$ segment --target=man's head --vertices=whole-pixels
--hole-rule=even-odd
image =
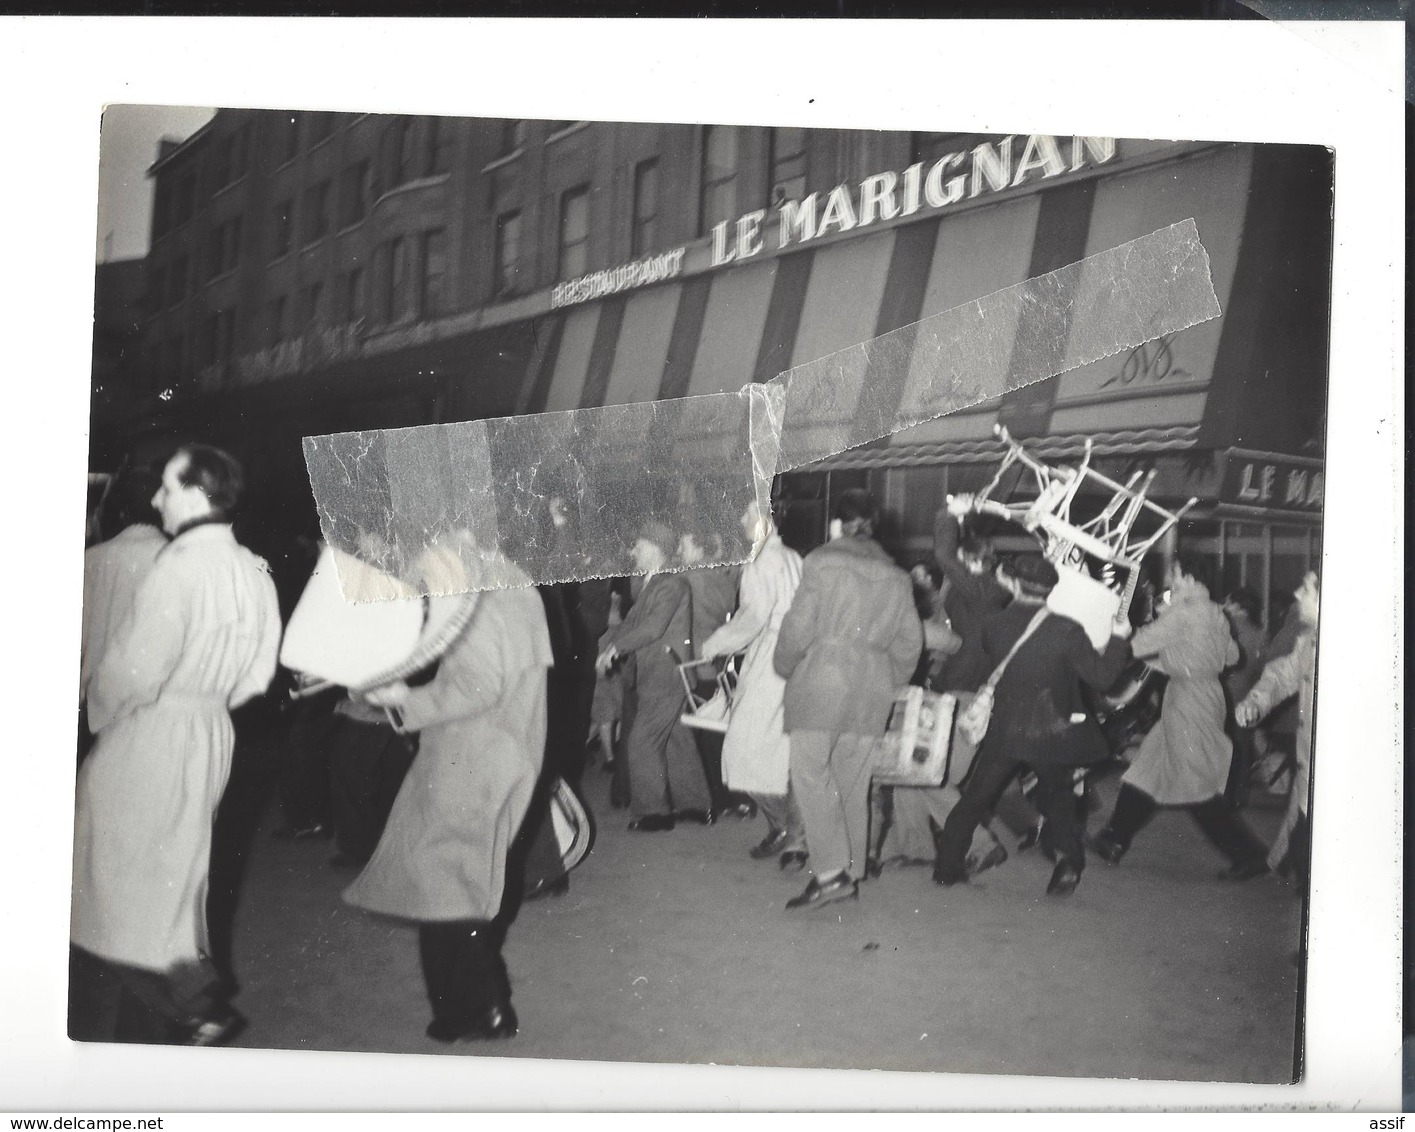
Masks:
[[[683,564],[691,567],[700,564],[706,559],[708,550],[708,541],[701,532],[690,530],[685,532],[679,537],[678,548],[678,553]]]
[[[1058,582],[1059,578],[1055,567],[1039,554],[1029,553],[1017,556],[1003,567],[1003,576],[1016,596],[1034,599],[1045,599]]]
[[[1261,603],[1257,594],[1248,587],[1239,587],[1231,592],[1224,601],[1223,609],[1232,616],[1242,615],[1251,623],[1255,625],[1259,624],[1261,619]]]
[[[637,569],[646,574],[654,573],[660,570],[678,546],[678,541],[669,527],[663,522],[656,520],[649,520],[644,524],[636,541],[631,549],[631,555]]]
[[[749,543],[755,544],[759,538],[764,538],[774,530],[772,517],[768,509],[765,513],[754,498],[747,505],[739,519],[740,524]]]
[[[961,541],[957,549],[957,557],[971,575],[982,575],[991,573],[994,569],[996,562],[994,549],[989,541],[975,536],[968,536]]]
[[[1306,575],[1294,594],[1299,617],[1307,626],[1316,626],[1319,614],[1319,580],[1316,573],[1309,571]]]
[[[877,516],[877,506],[869,491],[857,488],[844,491],[836,502],[830,533],[831,538],[848,537],[868,538],[872,536]]]
[[[164,467],[160,486],[152,499],[152,505],[161,516],[163,528],[172,536],[201,520],[229,521],[239,501],[244,485],[244,478],[240,464],[226,452],[208,445],[192,444],[180,447]]]

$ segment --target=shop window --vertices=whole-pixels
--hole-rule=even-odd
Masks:
[[[497,156],[501,157],[508,156],[525,146],[527,131],[527,120],[507,120],[501,123],[499,134]]]
[[[589,222],[588,212],[589,186],[580,186],[563,194],[561,200],[558,269],[558,278],[562,280],[572,279],[584,274],[588,266],[588,244]]]
[[[308,244],[326,235],[329,229],[329,217],[328,210],[330,181],[324,180],[305,189],[301,210],[301,244]]]
[[[278,142],[282,163],[287,162],[295,158],[299,152],[300,140],[300,126],[299,115],[292,113],[286,113],[281,115],[279,122],[279,137]]]
[[[450,167],[451,134],[450,123],[439,117],[428,118],[428,133],[425,170],[425,175],[431,176],[447,172]]]
[[[363,160],[346,167],[340,175],[339,194],[339,229],[345,228],[363,219],[367,212],[369,173],[369,161]]]
[[[703,129],[701,161],[701,189],[698,234],[705,235],[719,222],[736,218],[737,212],[737,187],[739,167],[739,128],[732,126],[710,126]]]
[[[495,266],[495,277],[493,283],[494,296],[498,298],[510,296],[516,293],[520,253],[521,215],[518,210],[498,215],[496,222],[494,258]]]
[[[421,237],[421,246],[418,312],[421,319],[431,319],[446,313],[446,279],[447,269],[446,232],[442,228],[424,232]]]
[[[267,301],[264,316],[264,345],[269,348],[276,347],[285,340],[286,312],[287,299],[283,294]]]
[[[806,194],[806,130],[802,128],[772,128],[769,135],[768,206],[775,206],[789,200],[801,200]]]
[[[659,175],[657,158],[638,163],[635,170],[634,189],[634,211],[631,254],[637,257],[658,246],[659,186]]]
[[[290,251],[293,237],[293,225],[292,221],[293,203],[292,199],[285,199],[276,204],[273,211],[272,238],[272,260],[285,255]]]

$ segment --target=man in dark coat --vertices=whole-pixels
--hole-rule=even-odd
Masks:
[[[1097,653],[1079,622],[1048,612],[1008,661],[996,685],[990,723],[971,774],[940,835],[934,873],[936,883],[946,886],[966,881],[965,859],[975,828],[1010,781],[1027,765],[1037,777],[1036,796],[1046,820],[1041,833],[1042,848],[1058,860],[1047,893],[1065,896],[1076,888],[1085,862],[1074,788],[1074,768],[1102,761],[1110,753],[1099,726],[1087,710],[1079,687],[1082,681],[1101,691],[1113,684],[1130,656],[1128,619],[1118,619],[1103,653]],[[1014,561],[1004,579],[1015,596],[1011,604],[984,623],[982,644],[991,672],[1005,659],[1036,618],[1058,578],[1055,568],[1038,554],[1028,554]]]
[[[602,672],[622,656],[633,655],[637,679],[625,707],[628,716],[627,753],[630,777],[632,832],[670,831],[677,820],[710,823],[714,817],[706,778],[692,738],[680,721],[685,695],[678,667],[691,653],[691,591],[684,575],[659,572],[677,546],[677,540],[664,522],[648,521],[632,550],[636,566],[646,574],[642,591],[623,622],[609,633],[609,643],[600,654],[596,665]]]
[[[832,540],[805,557],[800,585],[781,626],[774,655],[774,669],[785,679],[784,726],[790,738],[790,777],[804,823],[813,875],[805,891],[787,903],[787,909],[819,906],[857,896],[857,879],[866,869],[869,786],[877,737],[883,735],[897,689],[907,682],[917,663],[923,643],[922,625],[914,604],[911,580],[872,538],[876,506],[867,492],[853,489],[841,495],[831,527]]]

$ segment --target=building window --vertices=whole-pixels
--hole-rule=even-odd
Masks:
[[[634,211],[631,244],[631,255],[637,257],[656,247],[658,239],[659,183],[657,158],[641,162],[636,166],[634,182]]]
[[[251,125],[248,121],[238,129],[233,136],[232,165],[232,171],[233,179],[238,179],[246,175],[249,170]]]
[[[173,226],[180,226],[190,221],[195,211],[196,180],[194,172],[186,172],[178,177],[175,188],[173,212]]]
[[[293,235],[293,225],[292,221],[293,201],[288,198],[276,204],[273,211],[273,223],[272,260],[285,255],[290,251]]]
[[[806,194],[806,130],[802,128],[772,128],[769,135],[768,206],[776,206],[788,200],[794,201],[804,198]]]
[[[440,117],[427,118],[428,128],[425,174],[429,176],[447,172],[450,167],[451,132],[449,124]]]
[[[948,132],[924,131],[916,131],[911,134],[911,164],[934,160],[948,153],[968,148],[976,139],[971,135]]]
[[[328,203],[330,182],[325,180],[306,188],[302,202],[301,215],[301,244],[308,244],[326,235],[329,229]]]
[[[704,235],[719,222],[735,218],[737,214],[737,183],[739,164],[739,129],[732,126],[710,126],[704,128],[702,143],[702,185],[698,235]]]
[[[407,312],[407,241],[401,237],[397,237],[380,246],[378,271],[379,289],[378,314],[383,323],[397,322]]]
[[[264,343],[267,348],[273,348],[281,344],[285,339],[287,296],[281,295],[268,300],[265,311]]]
[[[499,139],[498,157],[508,156],[523,147],[526,141],[527,125],[526,120],[507,120],[501,124]]]
[[[159,177],[154,193],[154,198],[152,220],[152,235],[154,239],[165,234],[169,228],[171,216],[171,182],[164,177]]]
[[[369,178],[369,163],[365,160],[349,166],[341,173],[339,191],[339,225],[341,229],[358,222],[366,216]]]
[[[588,214],[589,186],[579,186],[563,194],[561,200],[558,269],[558,279],[565,280],[575,278],[585,273],[588,265]]]
[[[233,180],[232,165],[232,149],[234,138],[230,136],[215,139],[210,167],[213,191],[222,189]]]
[[[423,232],[421,239],[421,277],[419,283],[418,313],[422,319],[431,319],[446,313],[446,283],[447,265],[446,232],[442,228]]]
[[[322,283],[317,281],[309,284],[299,292],[299,302],[297,310],[297,334],[303,335],[313,329],[318,322],[322,292]]]
[[[294,113],[285,113],[280,116],[279,123],[279,151],[282,163],[292,160],[298,155],[300,142],[300,127],[299,116]]]
[[[389,187],[396,187],[406,182],[412,176],[413,144],[413,133],[411,121],[405,117],[400,117],[395,120],[390,129],[388,145],[388,152],[390,164]]]
[[[208,278],[215,278],[234,270],[239,261],[241,230],[241,217],[235,217],[212,228],[210,232],[208,244]]]
[[[356,322],[363,318],[365,312],[364,301],[364,273],[361,267],[353,267],[343,275],[341,285],[340,312],[344,323]]]
[[[518,210],[499,215],[496,222],[495,243],[495,277],[493,283],[494,296],[498,298],[510,296],[516,293],[520,253],[521,215]]]
[[[309,115],[310,123],[311,146],[315,145],[327,139],[334,133],[336,118],[334,112],[314,112]]]
[[[165,308],[169,303],[169,296],[166,270],[162,267],[158,266],[151,269],[148,279],[149,284],[148,293],[148,309],[150,314],[156,314]]]
[[[184,254],[174,260],[168,282],[168,300],[167,305],[174,306],[184,300],[189,292],[189,261],[188,256]]]
[[[205,351],[204,364],[209,365],[229,359],[234,351],[235,311],[230,309],[214,311],[207,317],[205,331]]]

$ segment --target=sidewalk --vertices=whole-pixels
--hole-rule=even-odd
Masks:
[[[234,930],[234,966],[242,985],[237,1004],[251,1023],[237,1044],[254,1047],[518,1057],[1230,1081],[1283,1082],[1293,1077],[1301,900],[1293,888],[1269,877],[1234,886],[1214,879],[1223,863],[1183,813],[1160,813],[1119,868],[1092,861],[1075,896],[1063,901],[1043,895],[1051,865],[1036,851],[1010,860],[966,887],[934,887],[926,869],[893,870],[862,886],[859,901],[806,912],[783,911],[807,879],[746,855],[765,830],[760,819],[646,835],[626,832],[624,815],[608,807],[606,775],[590,770],[584,785],[599,828],[591,855],[572,875],[569,895],[524,906],[505,947],[522,1031],[513,1041],[445,1047],[423,1036],[428,1018],[413,928],[373,918],[342,903],[339,893],[354,875],[327,867],[330,843],[275,841],[271,806],[252,845]],[[1265,837],[1277,825],[1277,801],[1258,794],[1247,816]],[[1101,786],[1108,807],[1116,786]]]

